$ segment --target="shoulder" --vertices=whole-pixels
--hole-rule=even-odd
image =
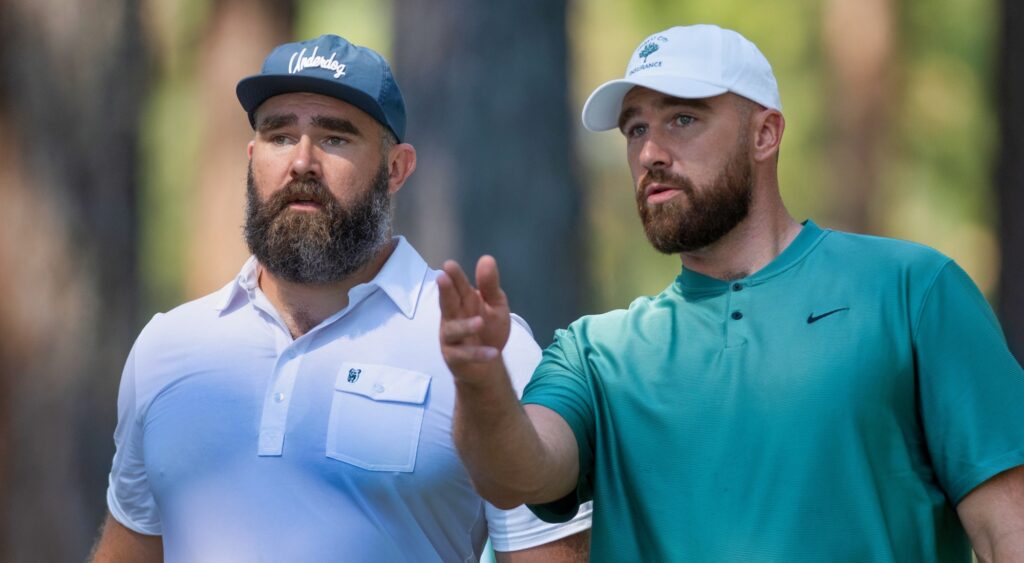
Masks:
[[[193,339],[197,337],[196,330],[214,323],[226,313],[222,307],[227,287],[218,291],[180,305],[168,311],[155,314],[143,329],[138,337],[137,344],[146,344],[156,341],[165,342],[169,339]]]
[[[913,323],[917,319],[933,288],[944,272],[961,271],[952,259],[935,249],[919,243],[885,237],[854,234],[837,231],[829,231],[807,262],[813,267],[801,270],[813,281],[834,289],[839,288],[877,303],[886,303],[894,307],[892,311],[900,311]]]
[[[186,303],[165,312],[155,314],[140,332],[134,344],[130,359],[141,397],[150,394],[164,385],[168,379],[176,374],[185,373],[191,368],[212,357],[223,356],[224,350],[232,348],[227,341],[239,338],[238,323],[244,321],[244,308],[222,309],[224,292],[220,291]]]
[[[623,338],[626,334],[634,331],[636,324],[642,320],[646,322],[668,310],[677,299],[672,285],[660,294],[653,296],[644,296],[636,298],[625,309],[615,309],[602,313],[583,316],[572,323],[563,331],[559,331],[559,335],[563,336],[567,335],[577,339],[608,339],[612,340]]]
[[[543,352],[546,359],[558,363],[564,362],[581,367],[587,363],[586,358],[605,355],[616,356],[628,350],[639,341],[647,341],[649,337],[657,340],[664,335],[680,300],[673,284],[660,294],[653,296],[645,296],[634,299],[627,308],[611,310],[603,313],[583,316],[564,329],[556,330],[554,342]]]
[[[829,230],[817,251],[820,257],[871,270],[884,269],[894,269],[906,271],[927,271],[936,272],[952,260],[949,257],[935,249],[926,245],[905,240],[878,236],[858,234]]]

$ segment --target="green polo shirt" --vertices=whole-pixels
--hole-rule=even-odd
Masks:
[[[869,562],[970,561],[969,543],[953,507],[976,486],[1001,471],[1024,464],[1024,373],[1008,350],[998,323],[980,292],[957,265],[932,249],[911,243],[823,230],[809,220],[792,244],[768,266],[748,277],[727,283],[686,270],[661,295],[635,300],[628,309],[582,318],[555,336],[522,399],[557,411],[572,428],[578,444],[581,471],[576,493],[555,503],[530,508],[548,521],[566,521],[583,501],[594,499],[592,560],[615,562],[665,561],[730,562]]]

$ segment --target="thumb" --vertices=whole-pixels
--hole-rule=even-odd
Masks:
[[[507,305],[507,298],[500,285],[500,277],[498,267],[495,259],[489,255],[484,255],[479,259],[476,270],[476,280],[479,291],[485,302],[492,306],[503,306]]]

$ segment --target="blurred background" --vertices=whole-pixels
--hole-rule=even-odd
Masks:
[[[239,78],[255,73],[273,45],[332,32],[376,49],[391,61],[409,106],[409,139],[419,150],[420,168],[397,198],[397,226],[435,266],[452,256],[469,265],[484,251],[497,256],[514,309],[527,318],[543,346],[555,330],[581,315],[626,306],[635,296],[660,292],[679,271],[678,259],[650,250],[638,222],[620,134],[585,132],[577,119],[584,100],[597,84],[621,76],[631,52],[645,36],[672,25],[707,22],[735,28],[757,44],[775,67],[787,120],[781,159],[781,187],[793,214],[829,227],[909,239],[936,247],[963,265],[993,304],[1016,353],[1024,349],[1024,303],[1020,294],[1024,229],[1015,220],[1024,209],[1024,64],[1024,13],[1016,0],[587,0],[348,0],[0,0],[0,503],[0,562],[82,561],[103,517],[120,369],[137,332],[153,314],[217,289],[236,274],[246,255],[242,239],[246,143],[252,134],[233,92]]]

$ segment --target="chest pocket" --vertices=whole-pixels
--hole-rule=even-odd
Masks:
[[[367,470],[407,472],[413,471],[431,377],[427,374],[383,365],[344,363],[336,378],[329,419],[326,442],[326,456]]]

